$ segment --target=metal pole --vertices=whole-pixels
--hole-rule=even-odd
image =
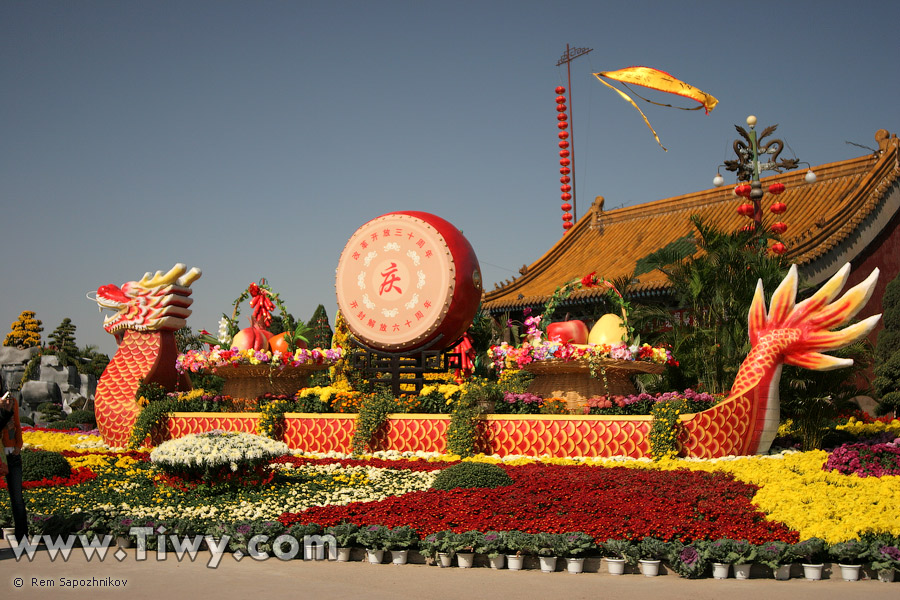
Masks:
[[[575,176],[575,163],[574,156],[575,152],[574,135],[573,109],[572,100],[571,73],[570,67],[572,60],[593,51],[589,48],[578,48],[571,50],[567,42],[565,53],[557,63],[557,67],[565,63],[567,67],[568,114],[568,120],[570,127],[570,154],[572,193],[573,217],[573,222],[577,222],[577,194]]]

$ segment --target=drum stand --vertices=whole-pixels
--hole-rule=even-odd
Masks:
[[[424,347],[404,352],[393,352],[378,350],[367,346],[353,337],[352,341],[357,349],[353,352],[351,367],[364,373],[367,381],[372,384],[390,384],[393,393],[397,398],[403,393],[418,395],[426,381],[423,375],[427,373],[441,373],[461,368],[461,353],[451,352],[446,346],[438,344],[443,336],[439,336]],[[415,392],[400,389],[402,384],[415,386]],[[454,349],[458,341],[448,347]],[[437,345],[440,349],[433,349]]]

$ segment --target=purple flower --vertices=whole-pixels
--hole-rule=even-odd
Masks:
[[[689,566],[693,566],[699,559],[699,554],[697,550],[692,546],[688,546],[683,548],[680,554],[680,559],[685,565]]]

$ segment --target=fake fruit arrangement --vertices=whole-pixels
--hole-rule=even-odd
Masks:
[[[580,320],[572,320],[568,321],[556,322],[547,325],[547,336],[552,342],[557,340],[563,343],[569,342],[573,344],[584,344],[588,343],[589,331],[585,323]]]
[[[609,313],[602,316],[592,328],[588,337],[588,343],[599,345],[603,344],[610,345],[615,345],[621,343],[627,336],[627,331],[624,320],[619,315]]]

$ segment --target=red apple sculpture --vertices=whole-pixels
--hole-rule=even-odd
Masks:
[[[548,338],[552,341],[559,341],[563,343],[569,342],[575,344],[587,344],[589,334],[589,330],[584,322],[580,320],[571,320],[567,321],[550,323],[547,327],[547,332]]]

